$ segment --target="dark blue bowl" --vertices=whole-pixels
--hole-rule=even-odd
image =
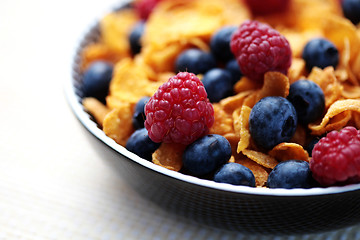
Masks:
[[[97,41],[99,37],[99,32],[97,24],[85,35],[75,54],[73,65],[73,77],[67,81],[65,90],[68,101],[75,115],[86,129],[98,140],[95,148],[108,154],[103,155],[112,163],[122,177],[136,190],[146,198],[158,204],[167,210],[191,220],[205,224],[213,227],[245,233],[266,234],[300,234],[330,231],[360,223],[360,184],[337,187],[302,189],[278,189],[256,188],[219,183],[190,176],[160,167],[130,152],[105,135],[93,119],[84,109],[81,103],[83,95],[81,88],[82,82],[82,76],[80,72],[80,60],[79,55],[84,46]]]

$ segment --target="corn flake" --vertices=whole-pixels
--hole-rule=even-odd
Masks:
[[[339,100],[332,104],[325,115],[320,124],[316,125],[317,124],[309,124],[309,128],[312,132],[312,134],[316,135],[320,135],[332,130],[338,130],[346,125],[351,118],[351,111],[360,112],[360,99],[346,99],[344,100]]]
[[[134,131],[132,121],[133,111],[134,105],[129,103],[123,102],[123,103],[106,115],[106,116],[103,122],[103,130],[105,134],[114,140],[120,145],[125,146],[128,139]]]
[[[264,153],[258,151],[246,149],[245,148],[242,152],[245,156],[262,166],[266,168],[273,169],[278,163],[278,162],[275,158],[268,155]]]
[[[185,145],[172,143],[162,143],[158,149],[152,154],[152,162],[157,165],[161,166],[174,171],[179,171],[182,167],[182,154],[186,147]]]
[[[97,123],[101,126],[103,125],[103,122],[106,116],[110,111],[110,109],[105,106],[105,105],[95,98],[89,97],[88,98],[84,98],[82,102],[83,106],[87,112],[89,112],[95,119]]]
[[[304,148],[300,145],[295,143],[288,143],[284,142],[279,144],[272,149],[268,154],[272,157],[279,161],[292,160],[301,160],[309,162],[309,155],[307,151],[303,149]]]
[[[248,106],[244,106],[240,109],[240,114],[237,119],[239,120],[235,123],[237,123],[237,127],[235,127],[235,131],[237,131],[239,133],[240,137],[240,141],[238,142],[237,151],[239,153],[248,148],[250,144],[251,136],[249,129],[249,119],[251,111],[251,108],[247,107]]]

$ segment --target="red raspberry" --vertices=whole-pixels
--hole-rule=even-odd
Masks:
[[[149,16],[153,10],[156,5],[157,5],[160,0],[137,0],[139,1],[135,1],[134,8],[135,6],[135,9],[139,15],[141,19],[146,20]]]
[[[336,131],[333,131],[327,134],[326,137],[321,138],[319,142],[314,147],[312,153],[312,159],[310,162],[310,168],[313,174],[313,176],[321,185],[326,186],[341,184],[354,183],[354,181],[360,182],[360,131],[355,129],[354,127],[345,127],[340,132]]]
[[[233,53],[236,57],[238,63],[243,74],[255,81],[262,81],[265,73],[269,71],[277,71],[286,74],[291,64],[292,54],[289,43],[286,38],[277,31],[266,24],[255,21],[247,20],[235,31],[232,37],[230,45]]]
[[[198,138],[208,133],[209,128],[214,124],[214,111],[212,106],[207,97],[206,91],[202,82],[197,78],[195,74],[186,72],[181,72],[170,78],[167,82],[160,86],[156,93],[149,100],[145,107],[145,113],[146,117],[145,126],[148,131],[150,138],[155,142],[170,142],[186,144],[190,144]]]
[[[267,1],[261,0],[246,0],[246,2],[249,7],[251,11],[254,15],[264,15],[268,14],[277,13],[285,11],[288,7],[289,6],[290,0],[265,0]]]

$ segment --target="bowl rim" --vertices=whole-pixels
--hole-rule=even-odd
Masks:
[[[91,118],[90,114],[86,112],[81,103],[81,99],[76,93],[72,75],[65,83],[64,90],[67,101],[76,117],[87,130],[96,137],[96,138],[121,155],[138,164],[153,171],[178,180],[203,187],[223,191],[240,194],[255,195],[261,195],[279,197],[304,197],[324,195],[339,194],[354,191],[360,191],[360,184],[352,184],[344,186],[318,187],[307,189],[295,188],[297,189],[283,189],[279,188],[273,189],[267,188],[240,186],[222,183],[218,183],[210,180],[202,179],[167,169],[142,158],[131,152],[106,135]]]

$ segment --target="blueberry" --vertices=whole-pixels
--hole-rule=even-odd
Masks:
[[[277,96],[270,96],[262,99],[255,104],[251,111],[249,119],[249,128],[252,138],[258,147],[262,148],[265,150],[270,150],[278,144],[284,142],[286,142],[290,140],[294,134],[297,126],[297,116],[296,111],[292,104],[285,98]]]
[[[231,73],[233,81],[233,84],[240,80],[240,79],[243,75],[240,69],[240,67],[236,59],[231,59],[233,60],[228,61],[225,67],[225,69],[229,71]]]
[[[305,45],[302,55],[302,57],[305,61],[307,70],[310,71],[315,66],[323,69],[324,68],[328,66],[333,66],[335,69],[339,62],[339,53],[336,47],[333,43],[326,39],[322,38],[316,38],[311,40]]]
[[[358,25],[356,24],[360,23],[360,1],[358,0],[343,0],[342,3],[342,7],[344,15],[347,18],[355,25]]]
[[[297,188],[310,188],[314,186],[315,182],[313,178],[312,179],[312,174],[309,167],[309,163],[305,161],[299,160],[288,160],[279,163],[270,173],[267,180],[267,186],[270,188],[284,188],[288,189]]]
[[[210,47],[211,51],[217,59],[224,63],[235,57],[234,56],[232,52],[231,53],[230,44],[231,39],[233,32],[239,27],[235,26],[226,26],[215,32],[215,33],[211,38],[210,43]]]
[[[216,182],[233,184],[234,185],[241,185],[246,186],[255,187],[255,179],[254,175],[250,169],[240,164],[236,163],[227,163],[220,168],[218,172],[215,173],[214,177],[214,181]]]
[[[141,50],[142,46],[141,42],[141,38],[143,34],[145,27],[145,22],[143,21],[139,21],[133,28],[129,36],[129,38],[130,48],[133,55],[134,55],[138,54]]]
[[[233,83],[231,75],[228,71],[218,68],[214,68],[205,73],[202,79],[202,81],[207,92],[209,100],[212,102],[218,102],[222,99],[227,97],[233,94]]]
[[[231,155],[231,148],[230,144],[227,139],[220,135],[210,134],[200,138],[188,145],[183,154],[183,164],[184,168],[192,175],[197,176],[203,176],[210,173],[214,171],[226,163],[230,159]]]
[[[126,144],[126,149],[132,152],[141,157],[150,161],[152,160],[152,154],[160,145],[160,143],[156,143],[154,142],[149,138],[147,130],[144,128],[136,130],[132,135],[131,135]]]
[[[112,78],[113,70],[113,65],[107,62],[103,61],[95,61],[90,65],[84,73],[83,80],[83,89],[85,97],[92,97],[96,98],[104,103],[109,90],[109,85]]]
[[[133,125],[135,129],[145,128],[144,127],[144,122],[146,118],[144,110],[146,103],[149,101],[150,97],[144,97],[140,99],[135,106],[135,108],[132,120]]]
[[[211,69],[216,67],[216,61],[214,57],[211,53],[203,51],[199,49],[192,48],[184,51],[178,56],[175,62],[175,68],[176,72],[186,72],[184,71],[190,72],[196,74],[202,74],[206,72]]]
[[[325,109],[325,97],[323,92],[321,88],[317,84],[309,80],[303,79],[297,81],[290,85],[289,94],[287,98],[293,105],[297,111],[298,121],[302,124],[306,125],[315,121],[322,117]]]

